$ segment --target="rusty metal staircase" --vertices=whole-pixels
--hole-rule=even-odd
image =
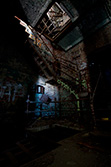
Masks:
[[[47,59],[47,56],[48,58],[46,51],[45,54],[43,50],[42,50],[33,43],[33,40],[29,39],[28,39],[26,43],[27,47],[31,49],[29,50],[32,50],[33,56],[33,58],[35,62],[39,68],[40,69],[39,73],[46,78],[48,79],[46,80],[56,80],[56,74],[54,70],[53,71],[53,67],[52,62]]]
[[[51,56],[49,56],[49,52],[46,50],[47,48],[45,47],[45,50],[41,49],[37,46],[34,44],[33,40],[32,40],[28,38],[27,43],[27,47],[31,49],[31,53],[33,53],[33,58],[35,62],[39,68],[40,69],[39,74],[48,79],[47,80],[46,82],[51,82],[53,80],[55,82],[59,79],[60,79],[66,83],[67,84],[71,84],[75,85],[75,89],[80,89],[81,82],[80,78],[77,82],[77,76],[79,75],[79,71],[73,67],[70,67],[66,64],[68,63],[73,64],[75,63],[69,62],[67,61],[69,60],[61,59],[59,61],[59,57],[58,60],[62,66],[62,68],[58,68],[56,65],[56,68],[59,72],[60,70],[60,73],[64,74],[64,77],[60,74],[61,75],[57,75],[56,71],[55,70],[53,65],[55,60],[54,55],[53,56],[51,52]],[[71,71],[72,72],[74,71],[76,75],[71,75]],[[66,75],[68,79],[68,80],[65,77]],[[65,70],[68,69],[68,71]],[[77,66],[76,63],[75,65]],[[71,82],[68,81],[70,81],[71,79]]]
[[[47,48],[43,49],[40,48],[34,44],[33,40],[29,39],[27,41],[28,49],[29,47],[32,51],[30,52],[33,53],[33,58],[35,62],[40,69],[39,73],[40,75],[45,77],[47,79],[46,83],[47,82],[51,83],[53,80],[53,84],[59,85],[57,82],[58,79],[63,81],[68,87],[72,86],[72,91],[74,91],[77,96],[72,96],[71,98],[75,99],[74,100],[71,104],[72,106],[75,100],[76,104],[75,110],[79,111],[77,112],[82,112],[81,108],[80,107],[80,103],[88,100],[88,104],[89,102],[89,98],[85,96],[84,95],[82,91],[83,91],[82,86],[82,82],[85,77],[87,69],[83,69],[82,68],[81,73],[78,67],[77,60],[75,60],[74,64],[73,62],[69,62],[61,56],[60,58],[58,57],[54,58],[54,56],[51,52],[51,57],[50,54],[47,50]],[[56,69],[60,71],[60,75],[57,74],[53,65],[55,63],[53,62],[57,60],[55,59],[57,58],[61,66],[60,67],[56,66]],[[77,94],[82,93],[82,97],[81,97]],[[94,112],[92,111],[91,111],[93,116]],[[69,96],[71,96],[70,92],[69,91]],[[67,75],[67,79],[65,78]],[[75,73],[75,75],[72,74]],[[64,76],[61,75],[64,74]],[[70,67],[69,65],[70,63]],[[61,67],[62,65],[62,69]],[[78,81],[77,79],[78,77]],[[78,99],[77,97],[78,95]],[[88,89],[87,90],[88,92]],[[69,98],[70,100],[70,97]]]
[[[45,47],[45,50],[41,49],[34,44],[33,40],[32,40],[28,38],[27,42],[26,43],[28,48],[31,48],[29,49],[33,51],[30,53],[33,53],[33,58],[38,67],[39,67],[40,71],[39,70],[40,75],[41,75],[48,79],[47,80],[46,82],[49,82],[53,80],[53,81],[57,81],[57,79],[65,79],[62,76],[57,74],[54,68],[54,62],[56,61],[54,56],[51,52],[51,54],[46,50],[47,48]],[[68,68],[65,62],[64,62],[65,60],[61,62],[64,67],[65,68],[61,68],[63,69],[57,67],[55,63],[55,67],[61,74],[61,72],[70,79],[70,78],[72,79],[71,83],[76,83],[76,77],[69,74],[69,72],[66,72],[65,69]],[[69,67],[69,69],[73,71],[74,70],[75,72],[75,69],[74,68],[70,69]]]
[[[48,82],[52,80],[57,81],[57,79],[61,78],[62,79],[66,79],[66,83],[68,79],[69,83],[70,81],[70,84],[75,85],[75,86],[80,85],[81,88],[81,79],[82,78],[78,77],[78,81],[77,80],[77,76],[79,76],[79,70],[71,67],[74,67],[70,61],[69,63],[67,59],[65,61],[62,57],[62,62],[61,60],[61,56],[59,62],[62,66],[62,68],[57,66],[56,60],[57,62],[59,59],[59,57],[55,56],[50,48],[51,44],[49,47],[48,42],[48,40],[40,33],[35,30],[29,25],[28,25],[23,21],[16,16],[14,17],[19,20],[21,25],[24,27],[25,27],[25,31],[28,35],[28,41],[27,39],[28,48],[32,49],[33,57],[37,65],[40,69],[39,73],[43,75],[42,76],[46,77]],[[66,66],[69,65],[70,63],[70,67],[68,66]],[[59,70],[59,75],[58,73]],[[75,89],[77,88],[76,86]],[[68,62],[68,64],[66,63]],[[62,72],[62,76],[61,74]],[[78,84],[76,83],[78,82]],[[77,67],[77,64],[76,65]]]
[[[27,42],[25,42],[29,45],[28,48],[32,49],[32,52],[30,53],[33,53],[34,59],[37,65],[40,69],[42,76],[44,75],[47,79],[48,81],[52,80],[57,81],[57,79],[61,77],[60,73],[62,72],[66,77],[67,75],[70,81],[70,77],[72,82],[76,83],[76,77],[69,74],[69,72],[65,72],[67,71],[63,68],[62,69],[58,67],[56,62],[58,58],[58,57],[53,54],[53,48],[52,50],[50,49],[51,45],[49,47],[48,41],[42,34],[36,31],[29,25],[28,25],[23,21],[16,16],[14,17],[19,20],[21,25],[24,27],[25,27],[25,31],[28,35]],[[67,68],[65,64],[67,63],[65,62],[59,62],[66,68]],[[76,69],[71,69],[74,70]],[[58,74],[59,72],[59,76]]]
[[[67,84],[67,80],[70,85],[73,85],[73,89],[77,92],[80,90],[81,92],[81,82],[83,77],[80,76],[80,71],[79,71],[77,62],[75,59],[75,63],[74,63],[63,58],[63,56],[59,57],[54,55],[53,53],[54,52],[50,50],[47,39],[42,35],[34,30],[33,28],[29,26],[28,28],[30,28],[33,34],[30,38],[30,35],[27,41],[28,45],[29,45],[28,48],[32,49],[33,57],[33,58],[37,65],[40,69],[39,74],[47,78],[47,81],[45,82],[49,82],[53,80],[53,81],[57,83],[57,80],[60,79],[64,80]],[[60,64],[60,66],[57,65],[57,60]],[[62,65],[62,69],[61,67]]]

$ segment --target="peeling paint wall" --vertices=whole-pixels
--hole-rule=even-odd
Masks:
[[[59,98],[59,91],[57,86],[52,85],[48,83],[46,83],[46,79],[44,77],[40,76],[39,76],[36,82],[33,86],[36,88],[34,89],[33,90],[33,96],[34,97],[30,96],[30,103],[29,105],[31,105],[31,103],[35,103],[35,106],[31,112],[34,112],[35,114],[35,116],[39,116],[46,117],[54,116],[59,114],[59,102],[58,104]],[[30,106],[29,107],[28,112],[30,112]],[[42,89],[44,90],[41,90]]]

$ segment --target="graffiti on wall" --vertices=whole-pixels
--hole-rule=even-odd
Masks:
[[[70,90],[72,89],[66,84],[60,80],[59,79],[57,80],[58,84],[59,84],[67,90],[71,92],[69,93],[72,94],[76,97],[77,100],[79,98],[77,94],[76,94],[74,90]]]
[[[24,89],[22,85],[20,84],[16,84],[12,83],[14,84],[8,82],[8,83],[5,84],[1,83],[0,84],[0,100],[5,101],[12,102],[10,101],[14,102],[16,98],[21,97],[25,96],[24,95]]]
[[[60,80],[58,78],[57,83],[59,84],[63,87],[68,91],[71,93],[69,94],[73,94],[76,98],[76,99],[80,98],[78,96],[78,94],[76,94],[74,90],[70,90],[72,89],[66,84]],[[87,89],[87,85],[86,80],[82,80],[81,85],[86,89]],[[78,80],[76,83],[77,84],[79,84]]]

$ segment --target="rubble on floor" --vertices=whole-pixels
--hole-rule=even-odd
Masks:
[[[27,127],[26,130],[34,132],[36,132],[51,128],[55,127],[55,126],[68,128],[73,129],[80,131],[84,130],[84,126],[77,123],[74,123],[74,122],[67,119],[37,119],[31,124],[29,124],[31,125]]]
[[[10,148],[5,148],[4,150],[0,151],[0,167],[10,167],[14,166],[19,167],[62,167],[60,166],[67,167],[73,166],[80,167],[107,167],[111,166],[111,137],[110,132],[99,133],[98,134],[96,128],[92,131],[88,131],[83,128],[82,132],[79,124],[78,129],[74,128],[78,126],[73,123],[73,122],[67,119],[41,119],[39,118],[38,120],[34,120],[27,129],[34,128],[39,128],[41,127],[40,131],[36,131],[28,130],[25,131],[24,138],[22,138],[14,143],[12,144]],[[46,129],[44,128],[43,130],[43,127],[48,127],[49,126],[50,127]]]
[[[77,134],[65,139],[58,142],[61,145],[44,155],[28,163],[21,166],[19,167],[62,167],[60,166],[68,167],[72,166],[81,167],[107,167],[111,166],[111,146],[109,137],[107,140],[105,140],[100,138],[96,138],[93,136],[91,136],[89,132],[82,132],[78,134]],[[107,142],[108,140],[108,144]]]

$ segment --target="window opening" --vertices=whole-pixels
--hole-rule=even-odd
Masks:
[[[44,94],[44,90],[45,88],[43,86],[39,85],[37,85],[36,90],[37,93],[40,94]]]
[[[40,23],[37,27],[37,30],[42,34],[43,34],[52,40],[56,39],[67,25],[71,22],[71,19],[70,18],[64,9],[62,9],[62,7],[56,2],[55,2],[45,15],[43,19],[42,19]]]

